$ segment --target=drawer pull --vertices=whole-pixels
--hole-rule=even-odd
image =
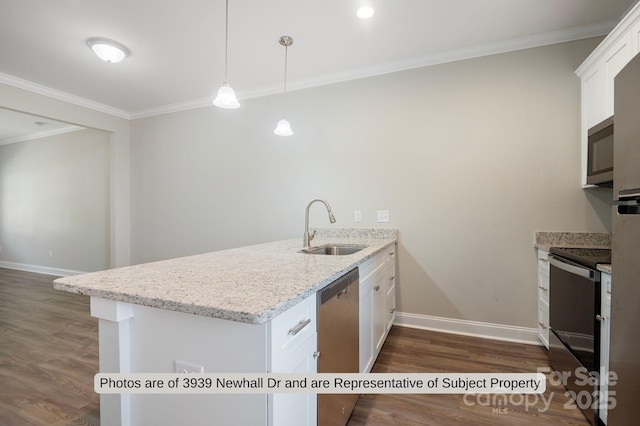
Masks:
[[[375,286],[374,289],[375,291],[379,291],[380,287],[379,285]]]
[[[540,288],[541,290],[546,292],[547,290],[548,292],[548,289],[542,286],[539,286],[539,290]]]
[[[546,330],[547,328],[548,327],[544,324],[540,322],[538,323],[540,327]]]
[[[544,263],[548,263],[548,259],[539,259],[540,261]]]
[[[396,252],[391,252],[390,251],[389,256],[393,256],[395,253]]]
[[[395,276],[392,276],[388,278],[390,279],[388,280],[393,281],[395,278]]]
[[[601,322],[605,321],[605,318],[607,317],[602,316],[599,314],[596,315],[596,320],[601,321]]]
[[[293,337],[297,334],[311,322],[311,319],[305,319],[307,320],[303,320],[298,324],[294,327],[289,330],[289,335],[290,333]]]
[[[313,358],[316,359],[318,359],[320,357],[320,353],[319,351],[315,351],[313,354]]]
[[[389,312],[389,313],[393,314],[396,310],[396,308],[392,308],[394,309],[390,309]]]

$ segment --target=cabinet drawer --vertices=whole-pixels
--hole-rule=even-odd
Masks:
[[[276,368],[291,356],[291,354],[311,337],[315,338],[317,326],[316,325],[316,295],[314,294],[291,308],[285,312],[271,320],[271,359],[272,369]]]
[[[390,262],[395,262],[396,245],[392,244],[380,253],[362,263],[358,266],[359,268],[360,281],[365,280],[379,269],[383,267]]]

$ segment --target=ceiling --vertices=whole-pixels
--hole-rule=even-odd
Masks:
[[[291,35],[295,42],[289,49],[288,87],[294,89],[522,48],[604,34],[612,28],[635,0],[275,0],[229,0],[229,80],[241,99],[282,91],[284,49],[277,43],[281,35]],[[0,81],[106,111],[128,119],[209,103],[224,78],[224,0],[2,0],[0,19]],[[129,48],[132,55],[119,64],[108,64],[99,60],[85,44],[90,37],[103,37],[119,41]],[[375,8],[375,15],[366,21],[356,18],[355,10],[366,1]]]

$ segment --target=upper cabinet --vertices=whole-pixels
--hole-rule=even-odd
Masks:
[[[589,187],[586,182],[587,170],[587,156],[588,152],[587,137],[588,129],[614,114],[614,78],[618,73],[640,50],[640,3],[638,3],[611,32],[582,64],[575,72],[581,80],[581,132],[582,154],[582,173],[581,180],[583,187]]]

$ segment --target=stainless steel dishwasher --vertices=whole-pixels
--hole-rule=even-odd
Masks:
[[[317,367],[319,373],[357,373],[359,369],[359,269],[355,268],[317,293],[318,313],[317,325],[318,329],[318,350],[319,354]],[[358,394],[318,394],[318,426],[344,426],[347,422],[358,398]]]

